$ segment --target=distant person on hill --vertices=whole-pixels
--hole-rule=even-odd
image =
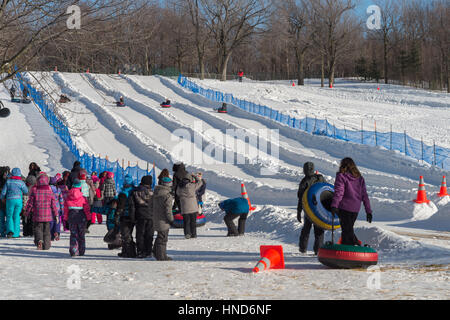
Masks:
[[[301,224],[302,220],[301,213],[302,213],[303,207],[302,199],[305,191],[314,184],[319,182],[323,183],[327,182],[321,174],[315,174],[314,163],[310,162],[306,162],[303,167],[303,171],[305,176],[300,182],[298,191],[297,196],[298,196],[297,217],[298,220]],[[313,224],[305,213],[304,225],[301,232],[299,239],[299,251],[302,253],[306,253],[307,249],[310,232]],[[314,224],[314,232],[315,240],[313,248],[315,254],[317,255],[319,249],[323,244],[324,230]]]
[[[361,202],[364,203],[366,214],[366,220],[371,224],[373,215],[371,208],[369,198],[367,193],[365,181],[352,158],[344,158],[341,162],[339,170],[336,175],[334,187],[335,191],[331,205],[333,216],[337,215],[339,218],[342,231],[342,244],[351,245],[360,245],[358,240],[354,232],[354,224],[357,218],[361,206]]]
[[[239,82],[242,82],[244,74],[243,70],[242,69],[238,72]]]

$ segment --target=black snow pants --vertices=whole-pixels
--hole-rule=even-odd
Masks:
[[[133,240],[132,234],[134,226],[134,223],[128,219],[123,219],[120,223],[120,229],[122,241],[122,252],[121,256],[123,257],[130,258],[135,258],[136,256],[136,245],[134,241]]]
[[[311,228],[313,225],[309,218],[305,215],[304,224],[304,225],[300,234],[299,241],[299,248],[301,252],[306,252],[307,250],[309,237],[310,235]],[[317,255],[318,251],[323,244],[324,240],[324,230],[315,225],[314,226],[314,233],[315,239],[313,249],[315,254]]]
[[[341,234],[342,240],[342,244],[351,245],[359,245],[359,242],[354,232],[354,224],[356,221],[359,213],[351,212],[341,209],[339,209],[338,215],[341,227],[342,232]]]
[[[50,223],[51,222],[34,222],[33,224],[34,228],[34,232],[35,240],[34,240],[36,247],[41,240],[43,244],[43,247],[42,245],[43,250],[49,250],[51,246],[51,245]]]
[[[138,219],[136,225],[136,237],[137,255],[151,256],[152,251],[154,231],[153,224],[153,219]]]
[[[227,236],[233,236],[244,235],[245,231],[245,225],[248,214],[249,213],[241,214],[233,214],[229,213],[225,215],[224,220],[225,223],[228,229],[228,233]],[[238,223],[238,227],[236,229],[236,224],[232,221],[239,217]]]

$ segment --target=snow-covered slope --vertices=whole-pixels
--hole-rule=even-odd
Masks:
[[[102,242],[105,226],[95,226],[88,238],[88,255],[79,259],[68,259],[68,240],[66,235],[48,252],[37,253],[33,248],[31,239],[3,240],[0,244],[7,254],[0,258],[2,266],[15,261],[25,270],[26,277],[7,282],[8,288],[25,288],[32,298],[81,298],[85,292],[105,291],[105,298],[126,298],[134,294],[136,298],[187,299],[271,299],[330,298],[330,292],[337,296],[346,289],[350,298],[401,298],[408,293],[420,298],[431,285],[437,288],[429,297],[448,299],[448,287],[441,280],[447,276],[450,259],[450,212],[449,201],[437,197],[442,177],[448,173],[387,150],[314,136],[292,129],[232,107],[228,114],[220,115],[213,110],[220,106],[181,88],[175,80],[163,77],[117,76],[93,74],[47,73],[36,72],[26,78],[37,86],[42,86],[56,100],[62,92],[73,100],[58,111],[66,121],[80,150],[141,164],[155,161],[158,169],[171,168],[174,162],[184,159],[190,171],[203,171],[208,189],[205,213],[209,221],[206,227],[199,229],[199,238],[189,241],[184,239],[180,230],[170,231],[169,254],[174,258],[174,262],[126,261],[118,259],[115,251],[108,251]],[[366,285],[368,273],[357,271],[337,271],[324,268],[315,257],[298,254],[298,238],[302,225],[296,220],[297,186],[303,175],[303,162],[312,161],[329,182],[333,183],[340,159],[346,156],[353,156],[365,178],[374,213],[374,223],[367,224],[363,209],[355,227],[358,237],[378,250],[382,275],[382,291],[369,291]],[[222,83],[208,80],[201,85],[232,93],[236,96],[298,114],[301,107],[310,104],[304,111],[313,112],[319,117],[342,121],[380,118],[391,119],[394,125],[407,125],[421,135],[438,140],[441,133],[448,133],[448,96],[392,86],[382,86],[380,92],[368,84],[340,83],[332,90],[320,88],[313,82],[303,88],[295,87],[283,82]],[[11,136],[0,139],[10,151],[3,157],[5,164],[17,163],[24,171],[31,160],[54,172],[70,167],[74,159],[62,154],[63,147],[49,138],[57,140],[44,120],[37,122],[30,115],[33,110],[39,120],[38,110],[30,105],[12,105],[6,132]],[[246,236],[232,239],[225,237],[226,230],[217,203],[224,198],[240,196],[240,182],[245,182],[251,200],[258,208],[248,219]],[[258,251],[261,244],[283,244],[287,264],[287,269],[254,276],[249,273],[258,260]],[[260,130],[279,129],[279,139],[270,147],[278,150],[278,172],[274,175],[261,175],[262,169],[271,167],[275,160],[270,148],[255,161],[255,149],[247,141]],[[184,138],[186,145],[204,161],[190,161],[175,151],[178,141],[172,137],[177,128],[188,132],[192,139]],[[72,263],[82,268],[82,291],[69,290],[65,287],[66,269]],[[245,163],[212,163],[211,147],[244,159]],[[423,175],[431,206],[418,205],[413,202],[417,194],[418,178]],[[245,131],[245,151],[226,141],[231,129]],[[32,275],[31,260],[43,278],[39,279],[42,288],[25,285]],[[59,275],[55,291],[45,284],[51,274]],[[414,125],[415,115],[424,114],[427,125]],[[162,109],[159,105],[167,96],[172,102],[172,109]],[[126,108],[117,108],[114,103],[121,96],[125,97]],[[181,268],[187,271],[188,277],[179,280],[175,272]],[[122,285],[118,295],[111,288]],[[4,102],[8,95],[3,89],[1,98]],[[194,141],[192,137],[201,137],[203,142]],[[259,288],[263,283],[266,289],[262,294]],[[0,273],[0,280],[6,280],[5,273]],[[326,240],[331,238],[330,232],[326,232]],[[14,294],[20,295],[20,289],[15,289]],[[393,110],[399,115],[392,118]],[[150,286],[158,290],[145,290]],[[441,139],[441,146],[448,142]]]

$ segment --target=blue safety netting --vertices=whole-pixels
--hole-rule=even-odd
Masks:
[[[425,144],[420,140],[416,140],[405,133],[391,132],[383,132],[363,130],[353,130],[338,128],[326,120],[308,117],[300,119],[294,118],[279,111],[274,109],[241,99],[236,98],[231,94],[203,88],[186,77],[180,74],[178,78],[178,83],[183,87],[203,96],[211,101],[231,104],[245,111],[264,117],[293,128],[304,131],[311,134],[324,136],[340,140],[372,146],[377,147],[382,147],[388,150],[394,150],[399,151],[407,156],[420,160],[447,170],[450,169],[450,149],[434,145],[430,146]]]
[[[39,91],[28,83],[20,73],[16,73],[16,77],[22,91],[26,87],[27,87],[30,97],[40,110],[43,116],[52,127],[55,132],[67,146],[76,159],[81,162],[81,167],[86,169],[90,173],[95,171],[99,174],[104,171],[109,171],[114,173],[114,177],[118,191],[123,185],[125,176],[128,175],[132,177],[135,185],[139,185],[140,181],[143,176],[150,175],[153,177],[153,183],[152,187],[154,188],[156,184],[156,168],[154,164],[151,170],[146,170],[137,166],[124,168],[118,161],[112,162],[107,159],[101,158],[94,155],[81,152],[80,151],[72,139],[70,132],[66,124],[58,118],[52,107],[48,105],[44,97],[43,93]]]

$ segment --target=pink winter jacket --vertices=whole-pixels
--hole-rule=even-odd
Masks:
[[[64,209],[64,220],[68,222],[69,216],[69,210],[72,209],[79,208],[83,208],[84,211],[86,215],[87,220],[91,220],[91,213],[89,204],[85,197],[84,197],[80,188],[72,188],[68,193],[65,204]]]

